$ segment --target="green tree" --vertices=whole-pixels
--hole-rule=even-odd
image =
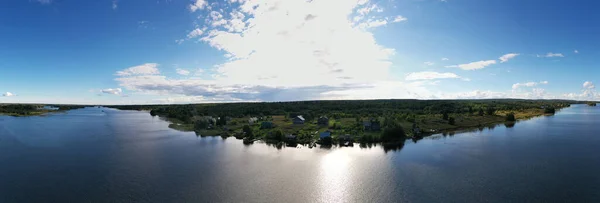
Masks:
[[[484,113],[483,109],[480,108],[478,112],[479,117],[480,116],[483,116],[484,114]]]
[[[248,125],[244,125],[242,131],[243,129],[244,134],[245,132],[245,137],[254,138],[254,136],[252,128]]]
[[[491,107],[487,107],[486,112],[487,115],[494,115],[496,110],[494,109],[496,108]]]
[[[443,112],[443,120],[448,120],[449,118],[449,116],[447,112]]]
[[[505,120],[509,122],[513,122],[517,120],[516,119],[514,113],[511,112],[507,114]]]
[[[455,125],[455,121],[454,117],[449,117],[448,122],[450,125]]]

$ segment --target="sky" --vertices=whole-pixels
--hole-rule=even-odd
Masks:
[[[0,8],[0,103],[131,104],[198,103],[354,99],[478,99],[501,98],[600,100],[594,84],[599,82],[600,69],[596,61],[600,55],[600,12],[595,11],[600,2],[590,1],[546,0],[265,0],[258,1],[246,0],[99,0],[91,1],[69,0],[1,0]]]

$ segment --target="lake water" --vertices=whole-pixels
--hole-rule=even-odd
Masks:
[[[552,116],[536,118],[518,123],[512,128],[501,126],[451,135],[436,135],[414,142],[409,140],[401,149],[385,151],[381,146],[324,149],[320,148],[278,148],[259,143],[247,146],[235,138],[207,137],[196,137],[194,133],[176,131],[168,128],[168,123],[145,112],[127,111],[101,108],[87,108],[41,117],[12,117],[0,116],[0,202],[323,202],[524,202],[600,202],[600,108],[575,105]]]

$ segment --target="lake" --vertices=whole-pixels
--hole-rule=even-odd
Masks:
[[[261,143],[246,145],[234,138],[198,137],[192,132],[181,132],[168,128],[169,123],[151,116],[147,112],[123,111],[105,108],[87,108],[44,116],[28,117],[14,117],[0,116],[0,202],[324,202],[566,202],[600,202],[600,108],[574,105],[551,116],[539,117],[518,123],[509,129],[505,125],[449,135],[434,135],[415,142],[410,140],[400,149],[385,149],[380,146],[364,146],[323,148],[285,147],[281,149]]]

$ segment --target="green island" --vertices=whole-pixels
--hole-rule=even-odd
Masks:
[[[62,112],[75,109],[87,107],[83,105],[63,105],[41,104],[0,104],[0,115],[17,116],[35,116],[44,115],[48,113],[58,112]]]
[[[502,124],[513,127],[516,121],[544,115],[552,115],[558,110],[574,104],[581,104],[586,102],[563,100],[488,99],[490,100],[352,100],[240,103],[165,105],[142,105],[108,106],[123,110],[146,110],[153,116],[164,118],[172,123],[169,127],[182,131],[194,131],[199,136],[221,136],[225,138],[232,136],[250,143],[259,140],[272,144],[285,144],[289,145],[306,144],[312,146],[317,143],[323,145],[351,145],[355,143],[400,143],[407,139],[418,139],[433,134],[473,129]]]

